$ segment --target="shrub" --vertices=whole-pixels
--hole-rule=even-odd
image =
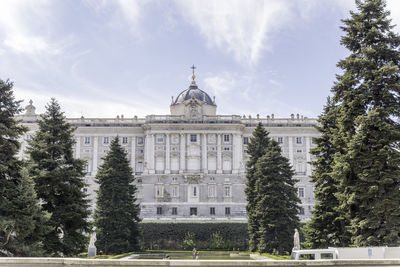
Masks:
[[[187,232],[183,240],[183,248],[186,250],[190,250],[196,247],[195,241],[195,237],[194,233],[188,232]]]

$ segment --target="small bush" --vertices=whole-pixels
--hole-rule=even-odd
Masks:
[[[188,232],[187,232],[183,240],[183,248],[186,250],[191,250],[196,247],[195,238],[195,237],[194,233]]]
[[[209,248],[214,249],[223,249],[225,247],[225,243],[223,238],[219,232],[216,232],[212,234],[210,239]]]

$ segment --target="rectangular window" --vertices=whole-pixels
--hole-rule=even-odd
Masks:
[[[31,138],[31,135],[26,135],[26,140],[31,140],[32,136]]]
[[[178,192],[179,189],[177,185],[173,185],[175,186],[172,186],[172,197],[178,197],[178,196],[179,190]]]
[[[278,143],[281,144],[283,143],[283,137],[278,137]]]
[[[84,142],[84,144],[90,144],[91,138],[89,137],[85,137]]]
[[[302,153],[302,151],[303,150],[299,149],[295,151],[298,153]]]
[[[157,141],[156,139],[157,143],[163,143],[164,141],[164,136],[162,135],[157,135]]]
[[[157,207],[157,215],[162,215],[162,207]]]
[[[197,142],[197,135],[195,134],[191,134],[190,137],[190,141],[193,142]]]
[[[302,144],[302,138],[300,137],[296,137],[296,143],[298,144]]]
[[[84,172],[87,173],[89,172],[89,166],[87,163],[84,168]]]
[[[143,137],[138,137],[137,140],[137,144],[141,145],[141,143],[142,145],[144,141]]]
[[[230,135],[224,135],[224,142],[229,142],[230,140]]]
[[[210,215],[215,215],[215,207],[210,207]]]
[[[306,214],[305,213],[304,209],[305,208],[301,207],[300,208],[299,214],[302,215]]]
[[[197,216],[197,208],[193,207],[191,207],[190,210],[190,216]]]
[[[224,196],[227,197],[231,197],[231,187],[229,186],[225,186],[224,189]]]
[[[231,149],[228,147],[224,147],[224,151],[229,151]]]
[[[172,215],[177,215],[177,207],[172,207]]]
[[[230,207],[225,207],[225,215],[230,215],[231,213]]]
[[[300,198],[304,198],[304,188],[300,187],[299,189],[298,187],[298,197]]]
[[[216,197],[216,185],[209,185],[208,188],[208,197]]]
[[[128,142],[128,137],[123,137],[122,139],[122,143],[125,144],[129,143]]]
[[[163,186],[157,185],[156,188],[156,197],[163,197],[163,193],[164,189],[163,191]]]
[[[103,140],[104,145],[105,144],[109,144],[109,137],[104,137]]]
[[[244,137],[243,140],[243,144],[248,144],[249,140],[249,138],[248,137]]]
[[[193,197],[197,197],[197,186],[194,186],[193,189]]]

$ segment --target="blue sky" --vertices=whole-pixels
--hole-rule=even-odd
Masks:
[[[354,9],[353,0],[267,0],[263,1],[221,0],[132,1],[128,0],[103,1],[99,0],[64,1],[58,0],[0,0],[0,78],[13,80],[16,98],[24,100],[23,107],[32,99],[39,112],[43,112],[45,104],[53,97],[57,98],[68,117],[113,117],[122,114],[126,117],[143,116],[151,114],[169,114],[171,95],[175,97],[189,85],[192,63],[196,66],[197,85],[212,97],[216,97],[218,114],[257,115],[265,116],[274,113],[276,117],[289,117],[291,113],[299,113],[309,117],[317,117],[321,111],[337,73],[336,63],[347,55],[347,51],[340,45],[341,19],[349,17],[349,10]],[[400,24],[400,1],[388,0],[387,7],[392,13],[393,24]],[[396,27],[394,31],[399,32],[400,27]]]

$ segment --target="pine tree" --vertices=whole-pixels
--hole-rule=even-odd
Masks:
[[[337,210],[339,202],[335,195],[337,191],[338,184],[336,180],[331,177],[333,159],[336,149],[332,142],[333,135],[337,134],[337,107],[328,96],[326,107],[324,107],[324,111],[320,116],[318,120],[319,124],[316,128],[320,132],[321,136],[313,139],[316,146],[309,152],[317,158],[311,163],[314,167],[312,178],[315,188],[314,192],[316,201],[313,212],[313,217],[306,225],[304,230],[306,239],[306,247],[317,248],[326,248],[330,246],[347,246],[349,242],[346,230],[347,223]]]
[[[259,226],[258,219],[256,211],[256,204],[255,199],[257,194],[255,185],[257,177],[255,176],[256,166],[258,159],[264,155],[270,140],[269,141],[268,132],[263,128],[260,122],[254,131],[250,141],[247,146],[247,152],[249,156],[249,159],[247,163],[247,172],[246,177],[247,179],[245,191],[246,197],[248,202],[246,208],[248,216],[249,247],[250,251],[256,251],[258,243],[258,232]]]
[[[10,82],[0,80],[0,255],[11,256],[37,256],[41,255],[41,238],[47,228],[43,226],[47,219],[46,214],[42,211],[35,193],[31,179],[23,171],[23,163],[16,156],[20,148],[19,138],[27,130],[14,117],[21,111],[20,102],[15,100],[12,89],[14,85]]]
[[[294,173],[287,158],[282,155],[280,145],[275,141],[271,140],[266,152],[256,163],[256,170],[254,174],[256,178],[255,187],[256,185],[256,211],[259,226],[258,233],[258,243],[257,247],[259,252],[277,253],[290,252],[293,246],[293,236],[295,229],[299,227],[299,220],[298,216],[299,210],[298,204],[300,201],[297,195],[297,189],[294,187],[297,180],[293,179]]]
[[[84,161],[73,157],[73,146],[75,142],[73,138],[74,127],[68,123],[57,101],[53,98],[46,107],[46,111],[38,122],[39,128],[29,145],[28,152],[30,156],[29,169],[29,173],[33,178],[38,196],[41,200],[43,209],[51,214],[49,222],[50,232],[45,236],[44,243],[44,248],[48,256],[55,256],[59,255],[68,256],[76,255],[86,249],[88,239],[87,235],[90,231],[90,224],[88,220],[90,213],[88,195],[83,191],[86,186],[84,179]]]
[[[332,171],[332,177],[338,181],[338,191],[336,195],[340,203],[339,211],[350,223],[348,230],[354,234],[351,241],[355,245],[389,245],[398,244],[400,229],[399,177],[398,173],[400,165],[398,161],[399,127],[398,123],[400,108],[400,74],[399,70],[400,62],[400,37],[392,31],[393,27],[389,18],[389,12],[385,11],[385,2],[381,0],[358,0],[356,3],[358,12],[350,12],[351,17],[345,20],[342,28],[346,35],[342,37],[341,43],[351,52],[346,59],[339,61],[338,66],[343,70],[343,74],[337,76],[337,81],[332,89],[334,100],[338,105],[338,132],[334,137],[333,143],[337,149],[334,159]]]
[[[94,217],[97,237],[96,246],[102,253],[109,254],[117,254],[137,250],[139,249],[139,235],[138,222],[140,221],[139,214],[139,205],[135,203],[136,199],[135,194],[138,188],[133,184],[134,180],[133,173],[127,158],[127,153],[119,143],[119,138],[117,137],[110,143],[110,150],[103,159],[104,161],[100,167],[96,177],[99,188],[97,192],[97,202]]]

